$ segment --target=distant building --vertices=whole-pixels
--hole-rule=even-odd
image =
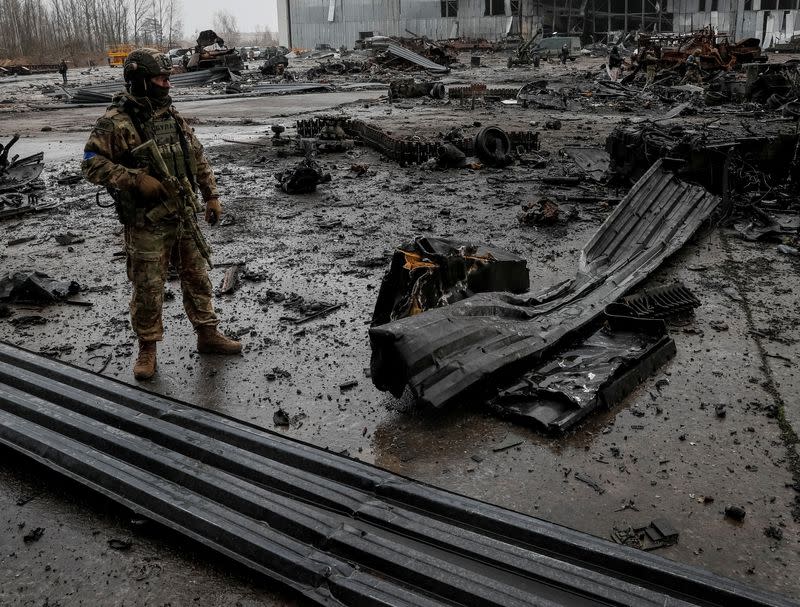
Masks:
[[[711,24],[717,31],[730,33],[732,39],[756,38],[760,40],[763,48],[768,48],[775,43],[787,42],[792,36],[800,33],[800,2],[796,0],[667,0],[667,7],[673,14],[674,31],[692,31]]]
[[[607,33],[638,30],[688,32],[710,25],[734,39],[758,38],[765,49],[775,43],[788,41],[795,34],[800,35],[800,0],[277,0],[280,43],[288,47],[312,49],[321,44],[352,48],[356,40],[374,35],[397,36],[424,36],[434,40],[465,37],[497,40],[511,34],[529,37],[541,26],[546,33],[553,32],[583,34],[585,41],[602,37]]]
[[[322,43],[337,48],[343,46],[351,48],[356,40],[376,35],[395,36],[424,36],[434,40],[463,37],[496,40],[512,33],[528,36],[540,25],[541,3],[530,0],[278,0],[279,42],[287,47],[314,48]]]

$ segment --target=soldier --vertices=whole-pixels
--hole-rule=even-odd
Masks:
[[[641,60],[642,65],[646,68],[646,82],[644,88],[645,90],[654,83],[657,69],[658,59],[654,47],[650,46],[646,50]]]
[[[686,72],[684,77],[681,81],[681,84],[686,83],[693,83],[702,87],[703,83],[700,67],[700,57],[701,53],[700,49],[695,49],[692,54],[689,55],[686,60]]]
[[[61,62],[59,63],[58,70],[58,74],[62,75],[63,85],[67,85],[67,73],[68,69],[66,61],[62,58]]]
[[[623,62],[620,52],[619,47],[615,45],[612,48],[610,52],[608,64],[610,77],[614,81],[618,80],[619,78]]]
[[[156,343],[163,338],[162,311],[164,287],[170,258],[177,261],[185,311],[197,333],[197,348],[200,353],[234,354],[241,352],[241,344],[217,332],[218,319],[212,305],[212,289],[199,240],[203,238],[196,223],[197,199],[195,191],[198,187],[205,202],[205,221],[214,226],[222,212],[213,172],[192,130],[171,104],[169,79],[172,66],[167,56],[153,49],[143,48],[131,52],[123,63],[127,91],[116,96],[104,115],[97,122],[85,147],[82,171],[89,182],[106,186],[114,198],[119,219],[124,226],[128,277],[133,287],[130,309],[132,325],[138,339],[138,354],[133,370],[136,380],[150,379],[156,371]],[[181,183],[181,200],[175,200],[160,181],[133,156],[135,147],[153,140],[171,175],[165,184]],[[191,211],[179,217],[167,211],[186,204],[191,204]]]
[[[567,60],[569,59],[570,53],[568,45],[566,43],[562,45],[560,52],[560,58],[562,65],[566,65]]]

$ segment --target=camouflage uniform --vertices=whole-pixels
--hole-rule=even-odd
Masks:
[[[646,78],[645,89],[654,83],[656,75],[658,59],[652,49],[647,49],[643,57],[642,61],[646,69]]]
[[[194,327],[216,327],[218,320],[212,305],[212,287],[202,258],[191,236],[184,233],[177,218],[169,216],[153,224],[144,216],[151,206],[137,197],[135,186],[137,174],[142,171],[131,156],[131,150],[145,141],[154,138],[172,174],[194,189],[195,184],[206,201],[218,197],[214,175],[204,155],[202,146],[187,123],[171,105],[153,110],[148,101],[123,92],[115,98],[104,115],[97,122],[86,144],[82,170],[88,181],[108,187],[117,202],[117,213],[124,226],[128,277],[134,286],[130,307],[133,328],[141,341],[160,341],[163,336],[162,310],[164,286],[170,259],[177,261],[185,311]]]

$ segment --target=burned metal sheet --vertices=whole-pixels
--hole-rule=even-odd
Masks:
[[[445,73],[451,71],[448,67],[434,62],[408,49],[398,45],[389,43],[386,48],[387,52],[395,56],[417,65],[428,71]]]
[[[9,192],[18,192],[23,193],[27,191],[26,187],[40,177],[44,167],[42,152],[21,158],[15,155],[9,160],[10,150],[19,139],[19,135],[15,135],[5,144],[0,144],[0,193]]]
[[[519,293],[527,291],[530,285],[526,261],[516,255],[495,247],[468,244],[444,239],[420,237],[399,247],[394,253],[389,271],[382,281],[373,315],[372,324],[379,325],[461,300],[478,292],[505,291]]]
[[[75,281],[62,281],[56,280],[41,272],[35,271],[31,272],[16,272],[0,278],[0,301],[10,301],[43,304],[48,304],[63,300],[79,292],[81,286]]]
[[[543,357],[563,347],[565,339],[576,337],[599,317],[605,306],[627,293],[651,274],[668,257],[681,248],[702,224],[711,216],[721,200],[701,187],[679,179],[657,161],[634,186],[583,249],[576,277],[538,294],[517,296],[507,293],[482,293],[449,306],[370,328],[372,352],[371,371],[374,385],[399,397],[407,385],[422,404],[441,407],[482,389],[500,384],[539,364]]]
[[[746,605],[790,606],[792,601],[704,571],[406,479],[375,467],[267,431],[254,426],[0,343],[0,443],[261,574],[318,605],[381,605],[425,607],[467,605],[495,607],[627,605],[631,606]]]
[[[607,179],[610,167],[610,155],[606,150],[591,148],[585,148],[569,147],[564,149],[564,152],[574,161],[577,167],[593,180],[597,182],[601,182]]]
[[[489,401],[489,405],[502,415],[524,423],[536,425],[550,431],[563,431],[573,426],[596,408],[612,406],[630,393],[637,385],[676,353],[674,340],[668,336],[664,321],[645,319],[619,315],[629,311],[623,306],[611,306],[606,309],[601,327],[586,339],[553,356],[522,376],[515,384],[501,391],[498,396]]]

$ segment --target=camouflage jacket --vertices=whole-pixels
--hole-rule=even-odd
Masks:
[[[195,136],[192,129],[172,106],[157,109],[154,115],[148,106],[127,93],[121,93],[115,97],[103,116],[96,123],[84,148],[84,156],[81,166],[84,176],[90,182],[124,192],[133,191],[136,176],[140,171],[129,152],[142,143],[142,138],[132,115],[136,114],[136,119],[140,124],[145,123],[153,115],[158,116],[168,112],[175,120],[193,156],[195,173],[193,180],[205,201],[218,196],[214,174],[204,154],[202,146]]]

